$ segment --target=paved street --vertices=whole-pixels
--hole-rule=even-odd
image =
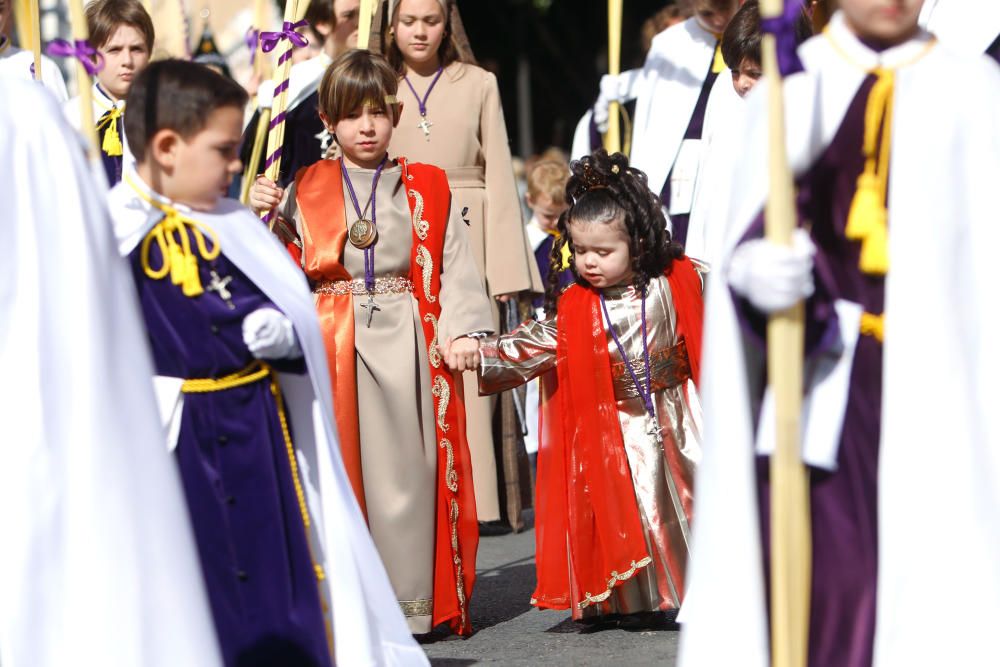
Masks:
[[[483,664],[510,665],[621,665],[626,666],[653,665],[671,667],[675,660],[678,636],[676,629],[632,632],[616,629],[580,633],[583,626],[571,622],[568,611],[539,611],[528,605],[535,583],[534,561],[534,530],[528,530],[520,534],[481,538],[478,559],[478,579],[472,606],[473,623],[476,633],[466,640],[443,636],[423,645],[434,666],[458,667]]]

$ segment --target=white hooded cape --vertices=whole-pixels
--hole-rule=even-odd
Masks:
[[[336,662],[340,665],[427,665],[427,657],[411,637],[342,465],[338,440],[333,426],[332,395],[324,346],[311,294],[304,275],[278,241],[252,213],[234,200],[221,199],[215,211],[187,213],[216,232],[223,253],[292,321],[309,371],[307,375],[278,374],[292,423],[298,460],[313,523],[312,543],[320,545],[320,552],[312,555],[327,573],[324,597],[331,604]],[[169,202],[149,190],[134,170],[108,194],[121,255],[129,255],[163,214],[142,199],[128,181],[144,188],[147,195]],[[174,383],[171,413],[174,424],[180,420],[183,406],[178,383]]]
[[[963,54],[974,55],[982,54],[1000,34],[1000,2],[991,0],[925,0],[920,16],[920,25],[936,36],[948,47]]]
[[[702,28],[695,18],[690,18],[663,31],[654,38],[643,68],[642,80],[639,84],[632,138],[631,165],[647,174],[649,188],[656,193],[660,193],[672,168],[713,60],[717,39],[713,34]]]
[[[18,104],[0,104],[0,198],[6,211],[0,227],[0,394],[0,423],[5,424],[0,456],[0,663],[5,667],[60,667],[66,665],[209,667],[222,664],[175,464],[163,447],[151,381],[152,364],[131,278],[118,253],[101,191],[92,182],[79,140],[64,120],[54,98],[36,83],[0,77],[0,100],[16,100]]]
[[[996,626],[1000,611],[1000,423],[993,401],[1000,393],[1000,323],[995,290],[1000,281],[996,188],[1000,180],[1000,135],[995,116],[1000,104],[1000,69],[985,57],[962,57],[937,44],[924,58],[897,71],[889,193],[890,271],[886,280],[886,331],[879,482],[879,575],[874,664],[879,667],[995,664],[1000,647]],[[760,369],[746,353],[728,289],[724,280],[709,281],[702,375],[705,428],[704,458],[698,472],[693,546],[680,652],[682,666],[729,665],[764,667],[768,659],[767,625],[755,486],[749,386]],[[827,36],[814,37],[799,49],[807,71],[786,79],[786,116],[790,164],[797,174],[808,168],[830,142],[865,76],[864,68],[880,63],[892,67],[911,60],[927,45],[926,32],[908,43],[876,55],[852,36],[836,14],[828,31],[855,64],[836,52]],[[727,245],[731,248],[763,205],[767,186],[766,93],[755,89],[749,98],[747,148],[732,172],[746,183],[724,208],[736,223]]]

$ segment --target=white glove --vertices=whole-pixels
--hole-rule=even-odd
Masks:
[[[243,339],[252,355],[259,359],[296,359],[301,357],[302,353],[291,321],[280,312],[272,308],[261,308],[249,314],[243,321],[242,326]]]
[[[618,101],[619,75],[606,74],[601,77],[599,96],[593,108],[593,120],[599,132],[606,133],[608,128],[609,114],[609,106],[612,101]]]
[[[752,240],[739,245],[730,259],[727,276],[729,284],[736,293],[745,298],[757,309],[768,315],[785,309],[811,296],[814,292],[813,261],[816,249],[806,230],[798,229],[794,233],[792,246],[778,245],[764,239]]]

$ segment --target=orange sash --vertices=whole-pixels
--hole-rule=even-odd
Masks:
[[[558,386],[542,407],[542,445],[538,460],[538,518],[536,524],[536,564],[538,584],[531,603],[543,608],[566,609],[573,605],[574,612],[607,599],[614,588],[651,563],[639,513],[614,396],[606,331],[598,291],[575,284],[561,296],[558,307],[557,368]],[[674,260],[668,276],[678,322],[677,333],[686,340],[692,372],[699,366],[702,308],[700,282],[689,259]]]
[[[412,244],[410,274],[427,344],[438,446],[433,624],[448,622],[458,634],[472,634],[468,605],[474,585],[478,530],[469,451],[466,439],[461,387],[437,352],[442,260],[450,206],[450,189],[444,171],[430,165],[410,164],[399,158],[412,217]],[[342,175],[339,161],[322,160],[299,171],[296,177],[296,200],[303,219],[302,239],[306,272],[311,281],[352,279],[342,263],[347,234]],[[335,414],[345,466],[363,510],[365,503],[361,469],[354,340],[353,295],[316,294],[316,303],[324,336],[334,393]]]

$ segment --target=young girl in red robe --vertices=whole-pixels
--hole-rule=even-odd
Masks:
[[[628,616],[629,625],[681,606],[690,531],[694,469],[700,457],[700,408],[695,388],[700,354],[702,308],[700,271],[670,237],[659,202],[642,172],[630,167],[624,155],[599,151],[572,164],[566,199],[573,203],[558,221],[561,238],[569,240],[576,282],[556,298],[556,284],[550,285],[551,319],[527,322],[509,335],[486,338],[481,346],[480,388],[483,393],[502,391],[556,367],[559,385],[543,406],[541,447],[538,464],[537,563],[538,586],[531,602],[540,608],[571,609],[574,620]],[[561,247],[556,247],[552,257],[561,258]]]

